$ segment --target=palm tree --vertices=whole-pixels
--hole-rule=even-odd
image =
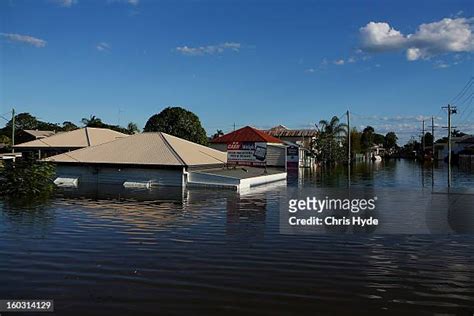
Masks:
[[[81,122],[84,126],[89,127],[101,127],[103,124],[100,118],[96,117],[95,115],[91,115],[89,119],[85,118],[82,118]]]
[[[335,154],[337,150],[340,143],[341,134],[347,135],[347,124],[341,123],[337,116],[333,116],[330,121],[325,120],[321,120],[318,127],[321,132],[321,148],[323,160],[333,162]]]
[[[342,123],[341,124],[339,119],[337,116],[333,116],[331,120],[329,122],[326,120],[321,120],[319,123],[321,127],[320,130],[327,135],[331,135],[333,137],[339,136],[340,134],[347,133],[347,124]]]

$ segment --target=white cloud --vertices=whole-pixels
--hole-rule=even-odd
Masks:
[[[110,51],[111,48],[109,44],[105,42],[101,42],[96,45],[96,49],[99,51]]]
[[[343,65],[345,64],[345,60],[343,59],[338,59],[340,60],[335,60],[334,63],[336,65]]]
[[[230,42],[225,43],[196,47],[192,47],[184,46],[176,47],[176,51],[184,55],[197,56],[207,55],[220,54],[228,50],[235,52],[239,52],[241,45],[240,43]]]
[[[37,38],[31,36],[18,34],[8,33],[0,33],[0,36],[14,42],[26,43],[34,46],[39,48],[44,47],[46,46],[47,42],[44,40]]]
[[[316,70],[313,68],[309,68],[304,71],[307,73],[314,73]]]
[[[362,43],[362,49],[366,51],[373,52],[379,52],[388,51],[401,48],[406,41],[406,38],[398,31],[391,27],[388,23],[382,22],[370,22],[359,30],[361,35]]]
[[[406,50],[406,58],[411,61],[421,59],[427,59],[434,56],[446,53],[474,52],[474,18],[458,18],[445,18],[439,21],[420,25],[414,34],[403,35],[400,31],[396,30],[387,23],[383,22],[371,22],[360,29],[361,41],[361,48],[367,52],[382,52]]]
[[[52,0],[53,2],[62,7],[70,7],[78,2],[76,1],[78,0]]]

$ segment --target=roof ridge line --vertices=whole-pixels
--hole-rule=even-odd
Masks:
[[[88,127],[86,125],[85,129],[85,133],[87,142],[87,145],[88,147],[91,146],[89,135],[88,131]]]
[[[168,148],[178,160],[179,161],[183,164],[181,165],[187,166],[187,165],[177,152],[174,149],[170,144],[166,138],[162,135],[167,133],[159,132],[159,134],[162,139]]]

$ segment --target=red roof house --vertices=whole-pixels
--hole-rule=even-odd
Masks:
[[[214,139],[210,141],[210,147],[222,151],[227,152],[227,160],[228,164],[234,164],[250,166],[261,166],[284,167],[286,160],[286,146],[283,141],[273,136],[267,134],[262,131],[249,126],[247,126]]]
[[[283,144],[283,141],[277,138],[267,134],[262,131],[249,126],[247,126],[242,128],[214,139],[209,142],[212,144],[220,144],[224,143],[226,144],[234,142],[261,142],[272,143]]]

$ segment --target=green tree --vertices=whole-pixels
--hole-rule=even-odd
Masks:
[[[373,140],[374,144],[378,144],[377,145],[381,144],[383,145],[385,141],[385,136],[377,133],[374,133],[373,136]]]
[[[102,128],[105,124],[103,123],[101,119],[93,115],[91,115],[90,118],[82,118],[81,120],[82,124],[86,127],[95,127]]]
[[[224,135],[224,132],[222,130],[218,129],[215,134],[210,138],[213,139],[214,139]]]
[[[375,131],[373,127],[371,126],[367,126],[363,131],[361,137],[361,146],[363,151],[365,152],[369,151],[370,147],[373,145],[374,141],[374,135]]]
[[[44,196],[52,192],[54,189],[53,179],[55,174],[55,167],[49,163],[35,161],[34,158],[25,157],[14,162],[12,161],[5,161],[4,166],[0,171],[0,195],[13,198],[19,198],[27,196],[35,197],[35,198]]]
[[[130,122],[129,122],[127,126],[128,133],[131,134],[136,134],[140,132],[140,131],[136,123]]]
[[[422,138],[421,143],[425,145],[426,146],[432,146],[434,139],[433,140],[433,135],[429,132],[427,132]]]
[[[118,125],[113,125],[105,123],[99,118],[94,115],[91,115],[90,118],[84,118],[81,120],[82,124],[86,127],[105,128],[109,129],[126,134],[131,134],[132,132],[127,128],[122,127]]]
[[[388,132],[385,137],[384,147],[387,149],[392,149],[397,147],[397,143],[398,139],[397,135],[393,132]]]
[[[144,129],[145,132],[162,132],[182,138],[200,144],[207,145],[208,141],[205,130],[204,130],[198,117],[193,113],[180,107],[167,107],[161,112],[150,117],[147,122]]]
[[[329,121],[325,120],[321,120],[319,123],[320,136],[315,143],[317,152],[320,160],[326,163],[332,163],[344,160],[345,154],[345,146],[343,145],[344,139],[343,140],[344,134],[347,135],[347,125],[343,123],[340,123],[339,117],[335,116]]]
[[[11,140],[8,136],[4,135],[0,135],[0,144],[4,144],[8,146],[11,145]]]
[[[20,113],[16,115],[15,116],[15,128],[19,130],[30,129],[36,129],[38,128],[38,124],[39,122],[35,116],[33,116],[29,113]],[[12,120],[11,120],[7,122],[6,127],[10,129],[11,131],[12,125]]]
[[[64,123],[63,121],[62,127],[62,131],[71,131],[79,128],[78,127],[78,126],[73,123],[69,121],[65,121]]]
[[[357,131],[357,129],[356,128],[352,128],[351,133],[351,150],[353,154],[356,153],[360,153],[361,151],[361,133]]]

